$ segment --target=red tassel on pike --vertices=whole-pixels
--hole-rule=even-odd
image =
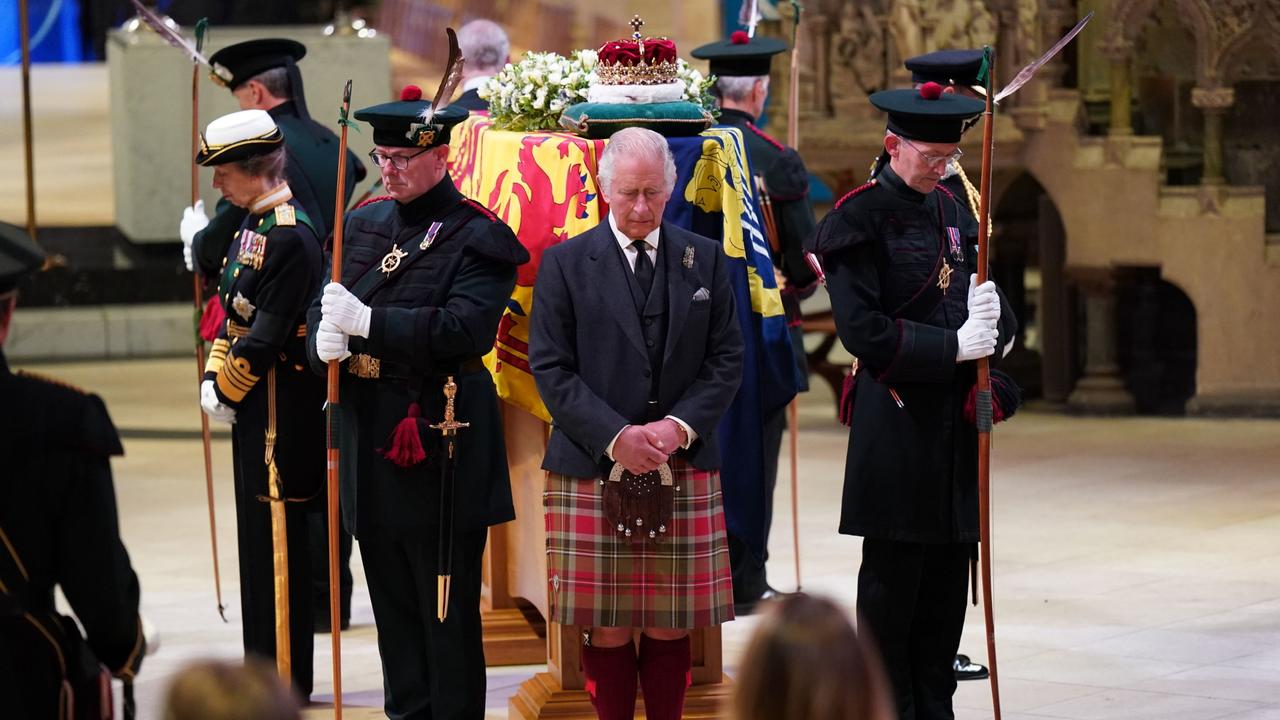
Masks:
[[[199,324],[198,332],[203,341],[211,342],[217,339],[219,332],[225,323],[226,313],[216,292],[209,299],[204,308]]]
[[[378,449],[387,460],[401,467],[406,468],[419,464],[426,459],[426,453],[423,447],[418,425],[421,414],[421,409],[417,403],[410,403],[408,409],[407,416],[398,423],[389,438],[388,447]]]

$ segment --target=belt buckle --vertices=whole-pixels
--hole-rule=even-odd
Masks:
[[[363,353],[352,355],[349,361],[348,366],[349,372],[361,378],[368,379],[376,379],[380,377],[380,359]]]

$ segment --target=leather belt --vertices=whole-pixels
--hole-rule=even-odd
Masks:
[[[228,338],[239,338],[247,336],[251,330],[251,326],[242,325],[228,319],[226,328]],[[306,337],[307,333],[307,329],[305,325],[299,325],[294,333],[298,337]]]
[[[409,379],[417,377],[408,364],[388,362],[365,353],[358,353],[352,355],[347,361],[347,372],[363,379]],[[462,362],[459,366],[457,374],[462,375],[480,371],[484,368],[481,358],[472,358]],[[449,373],[435,373],[442,378]]]

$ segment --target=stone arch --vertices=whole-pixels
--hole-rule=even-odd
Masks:
[[[1162,415],[1185,415],[1187,403],[1196,393],[1197,344],[1198,336],[1196,307],[1188,294],[1180,287],[1162,275],[1160,267],[1119,268],[1117,288],[1117,338],[1116,357],[1127,388],[1134,398],[1134,407],[1139,414]]]
[[[1013,349],[1001,365],[1024,389],[1028,397],[1042,397],[1055,402],[1065,401],[1078,370],[1071,360],[1071,313],[1064,273],[1066,240],[1064,222],[1049,192],[1029,170],[1018,168],[1000,173],[996,180],[992,216],[995,227],[991,257],[992,276],[1005,293],[1019,321],[1019,334]]]

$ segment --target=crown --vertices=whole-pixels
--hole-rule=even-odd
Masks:
[[[630,23],[634,30],[631,38],[604,43],[599,50],[596,72],[600,85],[652,85],[672,83],[676,81],[678,56],[675,43],[667,38],[643,38],[640,29],[645,22],[636,14]]]

